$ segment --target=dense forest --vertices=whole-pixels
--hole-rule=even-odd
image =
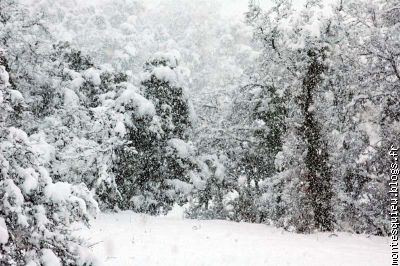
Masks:
[[[175,205],[185,206],[185,217],[197,219],[214,219],[267,224],[297,233],[332,232],[340,231],[385,236],[390,234],[389,153],[391,145],[399,145],[400,121],[400,5],[397,0],[340,0],[336,1],[308,0],[301,7],[288,0],[277,0],[266,10],[251,0],[243,17],[247,23],[227,25],[215,14],[194,13],[162,14],[153,21],[144,21],[140,14],[146,12],[137,0],[103,4],[102,15],[89,7],[75,10],[71,1],[0,0],[0,265],[52,265],[51,261],[60,260],[63,265],[92,265],[85,240],[72,234],[70,225],[76,222],[90,223],[97,213],[127,210],[154,215],[166,214]],[[167,32],[161,23],[187,23],[186,31]],[[202,24],[190,23],[193,16],[200,22],[203,15],[209,18]],[[69,37],[76,28],[83,28],[80,35]],[[167,19],[179,15],[179,20]]]

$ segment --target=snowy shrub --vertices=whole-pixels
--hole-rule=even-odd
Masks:
[[[88,224],[90,217],[97,212],[97,204],[84,184],[76,185],[60,182],[53,182],[46,168],[38,162],[38,152],[30,142],[25,132],[12,127],[7,129],[3,128],[0,140],[0,163],[1,167],[0,182],[0,252],[0,262],[5,265],[75,265],[84,243],[81,239],[73,236],[69,226],[75,222],[84,222]],[[59,263],[51,264],[50,260]]]
[[[238,221],[237,212],[237,205],[239,195],[237,191],[238,189],[234,181],[228,178],[226,169],[223,163],[226,158],[214,154],[212,155],[201,155],[196,158],[196,171],[191,172],[191,181],[193,184],[193,189],[190,198],[190,204],[187,213],[188,217],[204,219],[228,219]]]
[[[113,166],[115,159],[115,149],[124,144],[125,128],[123,123],[124,117],[124,110],[120,108],[120,98],[132,85],[126,82],[126,76],[106,67],[96,67],[90,57],[73,48],[67,43],[55,44],[49,57],[54,64],[54,68],[49,74],[49,78],[58,80],[57,86],[53,88],[54,92],[51,101],[52,113],[42,118],[37,128],[39,132],[35,134],[53,145],[55,149],[55,154],[50,162],[52,174],[56,180],[76,184],[85,183],[88,187],[94,193],[102,208],[114,208],[120,197],[116,187]],[[138,94],[137,98],[143,97]]]
[[[84,184],[76,185],[53,181],[46,167],[42,149],[44,144],[38,145],[30,140],[23,130],[11,126],[15,120],[15,113],[21,111],[13,109],[16,105],[25,102],[19,93],[10,89],[9,76],[5,70],[5,65],[0,65],[0,93],[1,97],[0,106],[2,113],[0,125],[0,265],[90,265],[90,261],[85,261],[84,253],[88,254],[83,247],[84,241],[74,236],[69,228],[74,222],[83,222],[88,224],[89,220],[98,210],[97,204]],[[6,64],[6,60],[0,63]],[[14,95],[19,95],[16,99]]]

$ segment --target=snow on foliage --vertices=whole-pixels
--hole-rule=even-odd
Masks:
[[[44,266],[60,266],[62,265],[59,258],[55,255],[53,251],[49,249],[44,249],[40,252],[42,253],[41,257],[41,261]]]
[[[87,223],[90,218],[97,213],[98,207],[96,202],[84,184],[76,185],[68,184],[73,194],[68,200],[60,201],[59,198],[67,198],[59,189],[58,183],[54,184],[47,168],[51,156],[46,156],[47,151],[41,150],[54,150],[38,135],[30,139],[25,131],[12,125],[16,123],[23,113],[16,101],[23,101],[22,94],[15,90],[10,89],[11,84],[3,82],[0,86],[0,90],[7,96],[1,106],[3,113],[0,122],[0,208],[1,212],[0,223],[0,265],[75,265],[78,258],[77,250],[84,248],[82,240],[72,235],[69,226],[73,222],[83,222]],[[0,63],[6,63],[5,59],[0,57]],[[38,145],[33,144],[35,140],[41,141]],[[51,196],[47,193],[51,191]]]
[[[94,84],[95,86],[99,86],[101,83],[100,75],[100,71],[93,68],[89,68],[83,72],[83,77]]]
[[[64,90],[64,105],[66,108],[70,108],[77,107],[79,104],[79,98],[73,90],[66,88]]]
[[[3,217],[0,217],[0,244],[6,244],[8,242],[9,236],[7,228],[7,226]]]
[[[66,202],[71,195],[71,184],[70,184],[63,182],[58,182],[56,183],[47,185],[44,192],[46,197],[50,200],[56,202]]]
[[[116,100],[116,109],[122,112],[127,109],[132,108],[136,111],[137,115],[142,117],[145,116],[149,116],[151,117],[155,115],[155,108],[153,104],[148,100],[138,93],[137,94],[137,90],[132,88],[127,88]]]
[[[177,80],[177,77],[175,71],[173,70],[168,66],[158,66],[160,67],[155,67],[151,73],[153,75],[158,79],[163,81],[168,82],[172,84],[176,84]]]
[[[9,84],[9,75],[7,71],[6,71],[4,66],[0,66],[0,84],[4,86],[10,85]],[[1,50],[0,52],[1,54]]]
[[[168,141],[168,145],[169,145],[177,151],[177,154],[179,157],[184,159],[194,155],[194,147],[190,143],[186,143],[185,141],[181,139],[174,138],[169,140]]]
[[[10,133],[7,140],[0,141],[0,163],[3,167],[2,172],[2,178],[0,182],[0,193],[2,214],[8,219],[4,221],[7,226],[2,226],[2,231],[7,230],[13,237],[8,239],[4,237],[6,233],[2,232],[3,240],[0,247],[4,254],[0,261],[5,261],[19,263],[33,261],[39,262],[40,253],[49,253],[39,245],[40,241],[51,243],[50,247],[63,257],[57,259],[62,261],[67,265],[76,259],[75,250],[81,241],[69,235],[64,235],[69,229],[65,226],[76,221],[86,221],[97,212],[97,203],[91,198],[90,193],[84,186],[57,183],[53,184],[46,170],[41,166],[37,155],[25,133],[21,130],[14,128],[9,128]],[[24,239],[26,246],[21,246],[19,237]],[[18,255],[21,250],[25,251],[27,255]],[[72,187],[74,191],[74,198],[70,195]],[[54,238],[58,239],[53,244]],[[26,153],[31,154],[26,157]]]

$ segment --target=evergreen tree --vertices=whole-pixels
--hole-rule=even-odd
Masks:
[[[194,149],[188,141],[192,113],[190,103],[184,89],[180,84],[181,79],[178,56],[173,53],[159,53],[145,64],[145,77],[141,84],[141,89],[145,97],[151,101],[151,113],[143,115],[133,113],[126,124],[129,144],[119,151],[117,186],[121,188],[124,199],[123,208],[132,208],[137,211],[155,214],[168,211],[175,202],[182,203],[186,200],[185,196],[191,189],[189,172],[196,166],[193,160]]]

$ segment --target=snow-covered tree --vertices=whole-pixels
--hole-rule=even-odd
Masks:
[[[114,71],[110,68],[95,66],[90,57],[73,48],[67,43],[61,43],[54,46],[52,53],[49,57],[53,65],[52,71],[48,73],[49,78],[57,81],[57,85],[49,89],[53,89],[53,95],[49,102],[51,113],[42,118],[37,129],[42,137],[54,145],[55,149],[55,155],[51,163],[51,170],[57,180],[75,183],[83,182],[94,192],[102,208],[115,208],[121,198],[115,182],[115,172],[114,163],[116,159],[116,150],[125,144],[124,111],[119,104],[127,94],[126,92],[132,85],[126,82],[126,75]]]
[[[305,9],[295,12],[289,1],[280,1],[266,14],[259,14],[258,9],[254,7],[248,15],[248,21],[254,25],[256,37],[263,43],[264,49],[261,66],[263,73],[260,79],[261,85],[274,88],[271,92],[272,96],[263,96],[264,107],[267,111],[264,119],[267,123],[268,135],[260,135],[255,138],[272,142],[261,145],[272,149],[261,156],[265,156],[266,166],[271,170],[261,174],[266,178],[263,183],[265,192],[264,197],[269,208],[268,217],[286,227],[293,227],[303,232],[315,229],[326,230],[332,230],[333,226],[331,206],[331,176],[328,164],[328,160],[321,119],[324,110],[319,105],[320,95],[325,89],[324,75],[327,68],[326,61],[329,53],[330,21],[324,17],[318,1],[307,2]]]
[[[304,9],[296,9],[287,1],[277,1],[274,7],[265,13],[251,1],[247,19],[255,31],[255,40],[264,48],[257,71],[253,76],[254,84],[247,85],[254,91],[264,87],[277,88],[281,101],[271,101],[271,96],[262,97],[267,113],[281,109],[286,111],[281,124],[275,120],[279,115],[274,115],[261,124],[267,124],[267,133],[274,132],[274,124],[281,133],[275,152],[260,155],[275,163],[275,174],[266,174],[260,184],[261,196],[257,203],[269,222],[288,228],[292,226],[299,231],[322,230],[332,230],[335,226],[340,229],[386,235],[388,229],[387,216],[383,210],[389,206],[387,196],[384,192],[388,183],[383,170],[387,157],[383,156],[390,140],[384,145],[385,140],[399,129],[395,121],[398,115],[392,109],[398,86],[397,70],[398,66],[398,34],[389,34],[399,26],[390,14],[397,11],[395,3],[373,5],[357,1],[339,2],[324,6],[321,1],[307,1]],[[253,139],[271,141],[272,137],[258,136]],[[248,150],[254,149],[260,141],[256,141]]]
[[[185,69],[179,66],[179,57],[175,51],[169,53],[158,53],[145,64],[145,70],[143,80],[141,84],[141,90],[146,98],[150,100],[145,109],[139,107],[139,112],[130,112],[125,121],[129,143],[118,152],[118,171],[117,184],[121,189],[124,200],[122,204],[123,208],[132,208],[141,212],[147,212],[153,214],[168,211],[174,202],[185,202],[185,196],[191,189],[189,172],[194,168],[193,158],[195,150],[188,140],[193,115],[190,103],[184,88],[182,78]],[[135,102],[128,101],[125,105],[124,109],[132,108],[137,109],[137,99],[131,99]],[[144,97],[141,101],[148,102]],[[133,98],[137,94],[131,94]]]
[[[341,51],[347,51],[345,56],[340,56],[344,61],[337,61],[336,68],[340,66],[343,70],[341,78],[336,79],[347,85],[340,98],[342,112],[341,125],[338,131],[340,151],[333,156],[337,176],[341,178],[337,182],[338,188],[337,197],[338,201],[336,212],[342,228],[360,233],[365,232],[384,235],[389,232],[388,216],[389,210],[389,199],[387,194],[389,179],[385,172],[385,166],[390,164],[387,154],[389,147],[397,141],[393,138],[399,131],[398,120],[399,114],[395,110],[398,105],[394,99],[398,96],[400,80],[398,75],[399,63],[399,36],[393,32],[398,30],[400,25],[398,20],[392,18],[398,10],[396,1],[378,1],[374,3],[361,3],[357,1],[350,1],[343,4],[340,13],[343,19],[342,26],[343,36],[346,36],[337,48]],[[345,66],[339,63],[344,62]]]

